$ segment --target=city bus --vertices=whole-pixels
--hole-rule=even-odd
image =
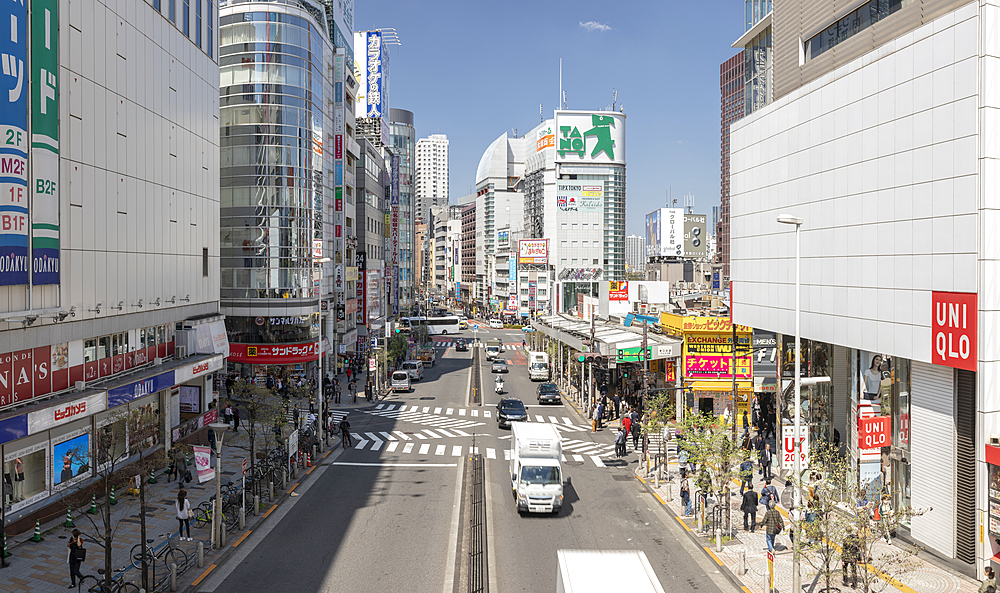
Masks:
[[[460,322],[458,316],[443,316],[439,317],[409,317],[400,319],[401,325],[408,331],[417,326],[426,326],[429,335],[454,335],[460,333]]]

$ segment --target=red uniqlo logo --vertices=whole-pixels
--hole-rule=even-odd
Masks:
[[[932,363],[976,372],[977,364],[977,295],[972,293],[932,292]]]
[[[872,416],[874,417],[859,418],[858,423],[858,427],[859,449],[872,449],[884,447],[891,445],[891,418],[887,416]]]

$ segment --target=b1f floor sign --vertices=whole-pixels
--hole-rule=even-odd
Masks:
[[[794,470],[795,466],[795,425],[789,426],[782,425],[782,432],[783,441],[782,452],[782,469],[789,470]],[[799,438],[801,442],[801,459],[800,470],[806,469],[809,464],[809,450],[808,427],[804,425],[800,425]]]

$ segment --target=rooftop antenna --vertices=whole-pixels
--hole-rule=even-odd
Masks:
[[[540,103],[539,112],[540,118],[540,122],[542,122],[544,121],[543,110],[543,105],[544,104]]]
[[[567,109],[567,95],[566,91],[563,91],[562,96],[562,105],[563,109]]]
[[[684,196],[685,203],[685,207],[687,210],[687,214],[693,214],[693,194],[688,194]]]
[[[516,128],[512,128],[513,133],[513,137],[515,138],[519,137],[517,135],[517,130]]]
[[[617,99],[617,90],[613,88],[613,100],[612,104],[611,111],[614,111],[616,107]]]

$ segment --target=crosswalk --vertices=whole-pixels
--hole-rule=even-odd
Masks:
[[[509,351],[524,351],[520,343],[503,343],[500,350]],[[437,340],[433,342],[435,347],[444,348],[451,348],[455,346],[456,340]],[[482,348],[486,347],[485,341],[481,340],[477,347]],[[467,345],[473,345],[467,340]]]
[[[402,420],[413,423],[446,428],[468,428],[485,425],[477,419],[493,419],[493,411],[488,409],[472,408],[423,406],[404,404],[378,404],[374,410],[366,410],[365,413],[382,417]],[[568,417],[558,417],[548,414],[531,414],[532,421],[554,424],[560,431],[569,432],[582,432],[590,430],[588,426],[574,425]]]
[[[387,432],[373,432],[351,433],[354,441],[353,450],[360,451],[383,451],[387,453],[410,454],[427,457],[460,457],[464,455],[484,454],[487,460],[498,460],[509,461],[511,456],[510,449],[501,449],[502,454],[498,454],[498,447],[488,447],[437,444],[415,441],[411,438],[397,431],[395,435]],[[564,449],[571,452],[562,456],[562,462],[572,461],[583,462],[587,459],[597,467],[607,467],[601,458],[609,453],[598,453],[605,447],[570,449],[564,443]]]

